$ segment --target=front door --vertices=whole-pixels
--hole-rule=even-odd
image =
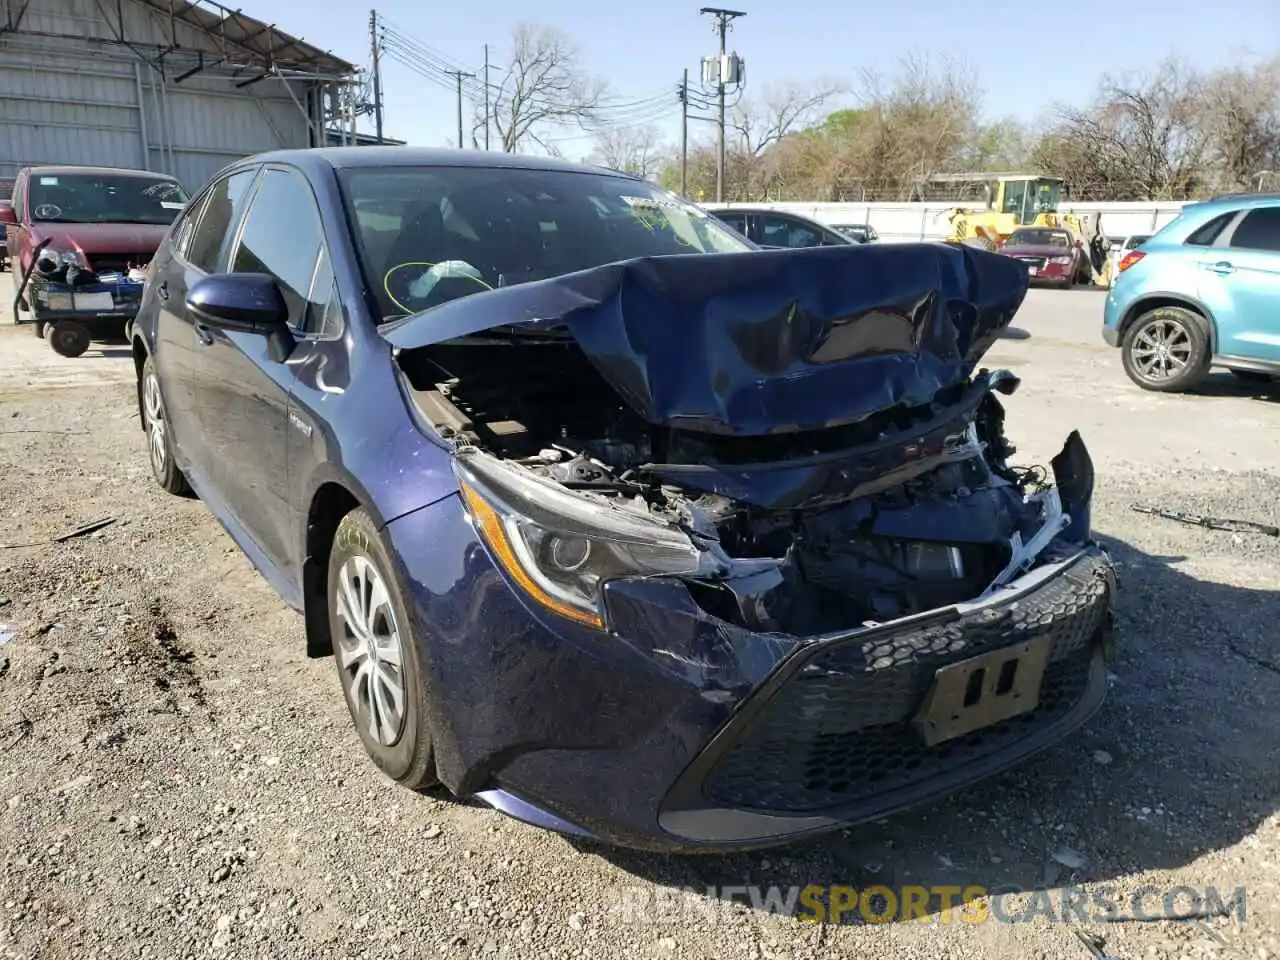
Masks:
[[[169,243],[158,252],[142,309],[148,309],[154,297],[156,347],[153,359],[162,388],[165,415],[181,466],[199,488],[212,479],[212,469],[207,446],[199,434],[201,424],[197,415],[196,383],[203,358],[197,348],[199,340],[185,301],[190,287],[208,274],[216,271],[228,248],[230,237],[242,211],[257,168],[235,172],[212,185],[201,199],[191,205],[172,230]]]
[[[216,329],[196,324],[198,348],[202,357],[197,402],[203,433],[213,459],[215,483],[224,504],[276,570],[264,570],[268,577],[291,570],[299,560],[288,482],[289,404],[296,374],[288,356],[274,355],[271,342],[261,335]],[[308,297],[322,245],[319,215],[309,184],[296,170],[268,166],[255,188],[242,225],[226,263],[228,273],[267,273],[275,278],[290,309],[290,325],[298,337],[305,336]]]
[[[1212,247],[1202,249],[1200,288],[1201,298],[1218,319],[1218,354],[1280,363],[1280,206],[1253,208]]]

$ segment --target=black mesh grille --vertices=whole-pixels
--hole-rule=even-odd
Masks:
[[[1085,693],[1093,650],[1110,605],[1104,559],[1086,558],[1033,593],[1002,607],[976,611],[951,622],[922,627],[872,641],[837,643],[801,668],[751,720],[705,780],[704,791],[711,800],[724,805],[780,811],[813,811],[862,802],[950,771],[1006,747],[1067,715]],[[910,722],[923,702],[938,667],[986,652],[1047,636],[1053,647],[1036,710],[930,748],[923,743]]]

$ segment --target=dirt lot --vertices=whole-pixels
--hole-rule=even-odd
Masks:
[[[383,779],[359,752],[330,663],[305,660],[300,621],[274,597],[199,502],[167,497],[150,482],[125,351],[109,347],[73,361],[58,358],[26,328],[0,328],[0,787],[0,953],[7,957],[361,956],[716,957],[1088,958],[1067,924],[939,922],[821,926],[701,895],[690,912],[645,906],[658,892],[713,885],[953,884],[1055,891],[1077,884],[1126,894],[1143,886],[1247,889],[1247,920],[1090,924],[1114,957],[1280,957],[1278,770],[1280,541],[1264,535],[1206,531],[1131,512],[1132,501],[1274,523],[1280,456],[1280,407],[1221,374],[1197,397],[1157,397],[1128,385],[1115,354],[1095,340],[1101,294],[1034,292],[1020,322],[1029,337],[1003,341],[988,358],[1025,376],[1023,390],[1009,401],[1011,434],[1025,462],[1047,462],[1072,427],[1080,427],[1100,473],[1094,521],[1121,567],[1120,650],[1109,703],[1081,735],[1020,769],[948,800],[817,841],[760,854],[682,859],[583,849],[475,806],[408,794]],[[106,515],[117,522],[85,538],[26,546]]]

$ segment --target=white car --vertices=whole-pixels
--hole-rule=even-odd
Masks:
[[[1114,283],[1115,278],[1118,274],[1118,266],[1120,262],[1127,253],[1139,247],[1148,240],[1154,234],[1136,234],[1127,236],[1111,236],[1107,238],[1110,245],[1108,253],[1109,264],[1108,275],[1109,279],[1108,286]]]

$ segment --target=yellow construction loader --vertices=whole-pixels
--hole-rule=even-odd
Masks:
[[[957,205],[938,214],[948,220],[950,227],[946,240],[995,251],[1019,227],[1041,226],[1068,230],[1087,251],[1095,283],[1106,285],[1110,266],[1099,214],[1064,213],[1059,210],[1064,181],[1058,178],[1028,174],[964,173],[935,175],[917,186],[916,199],[928,201],[946,198],[957,201]]]

